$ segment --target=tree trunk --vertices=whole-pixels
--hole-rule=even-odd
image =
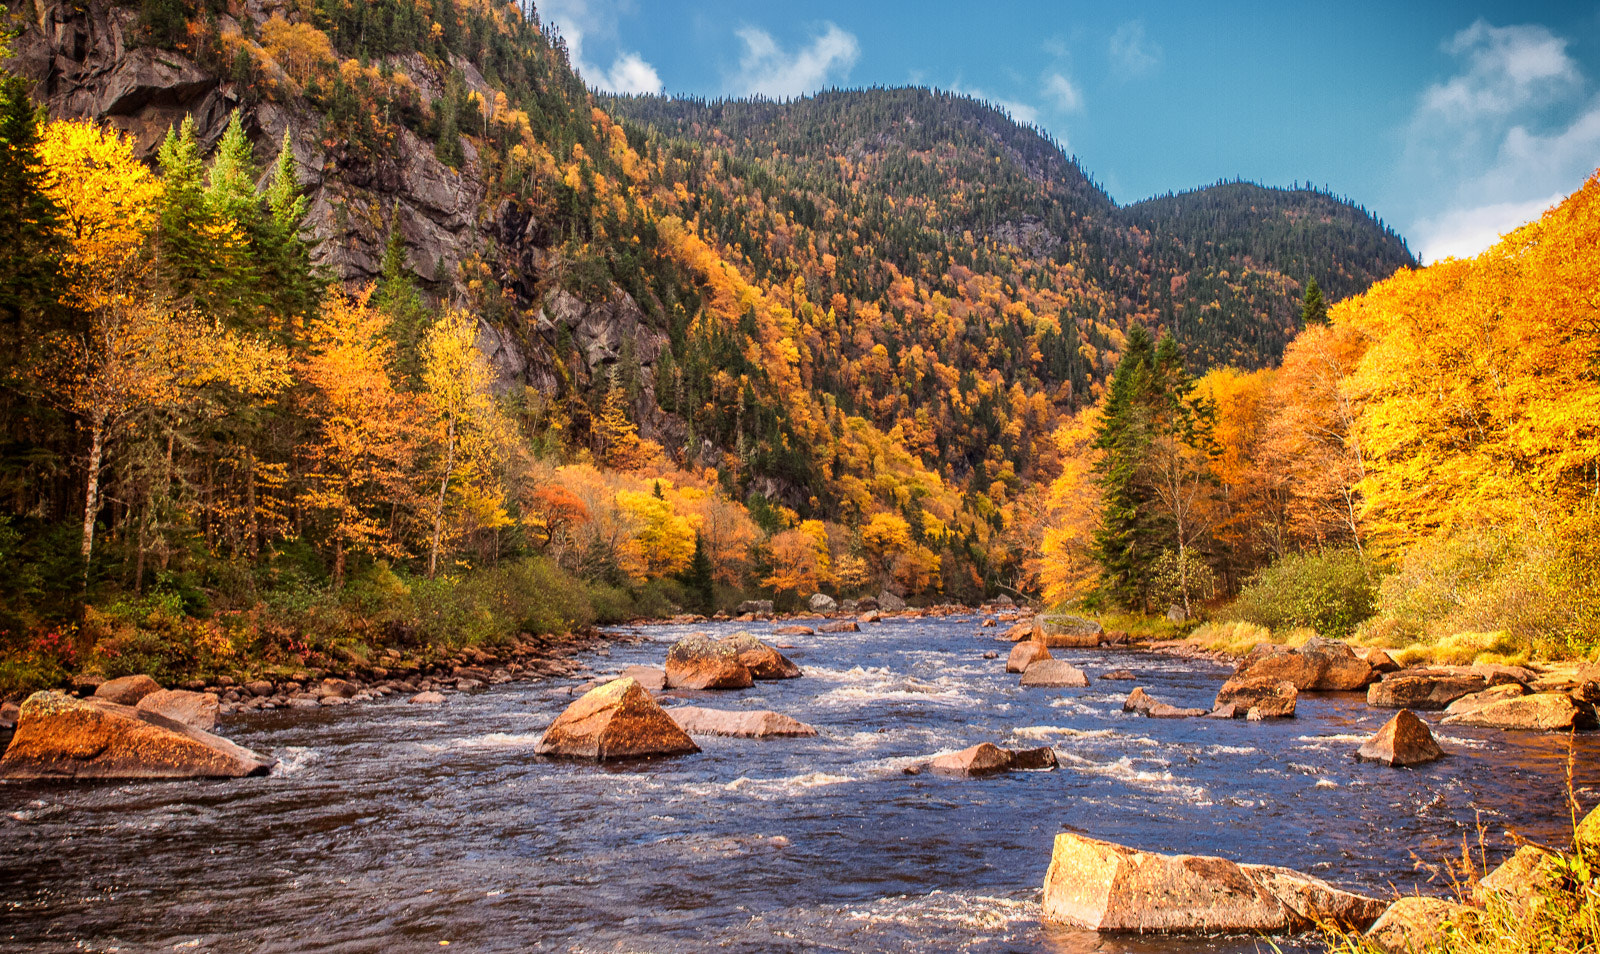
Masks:
[[[84,575],[83,582],[86,590],[89,582],[96,519],[100,503],[100,481],[105,435],[105,419],[103,415],[97,415],[90,420],[91,442],[88,462],[84,513],[81,548]]]
[[[449,483],[453,472],[455,452],[455,421],[452,417],[447,430],[447,450],[446,463],[436,503],[433,533],[430,552],[428,574],[429,580],[435,577],[437,560],[442,541],[444,511]]]

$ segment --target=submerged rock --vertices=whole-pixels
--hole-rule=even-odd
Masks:
[[[149,675],[139,674],[110,679],[100,684],[93,693],[94,698],[101,699],[119,705],[134,706],[144,697],[160,690],[161,686]]]
[[[618,678],[633,678],[646,690],[655,693],[662,692],[666,686],[666,675],[663,669],[638,665],[633,665],[625,668],[620,672]]]
[[[1488,682],[1482,675],[1427,671],[1411,671],[1403,670],[1386,676],[1369,687],[1367,701],[1370,706],[1389,708],[1408,708],[1418,710],[1442,710],[1461,697],[1484,690]]]
[[[1445,724],[1455,724],[1504,729],[1546,731],[1591,728],[1596,724],[1594,710],[1586,704],[1578,702],[1568,695],[1561,693],[1540,693],[1490,703],[1461,713],[1445,716],[1441,721]]]
[[[1294,684],[1286,680],[1275,680],[1269,677],[1235,676],[1227,681],[1217,695],[1214,706],[1218,710],[1231,703],[1248,713],[1259,713],[1259,718],[1291,717],[1295,714],[1298,692]]]
[[[1022,674],[1020,685],[1026,687],[1069,688],[1079,688],[1088,686],[1091,682],[1084,671],[1063,660],[1045,659],[1032,664]]]
[[[446,697],[442,693],[430,690],[418,693],[408,700],[410,704],[427,705],[435,705],[442,704],[446,701]]]
[[[1147,693],[1142,686],[1133,690],[1123,704],[1123,712],[1134,712],[1149,718],[1187,718],[1208,715],[1207,709],[1182,708],[1158,701]]]
[[[814,635],[815,631],[812,627],[801,625],[789,625],[773,629],[773,635]]]
[[[688,735],[635,679],[622,678],[593,689],[572,703],[546,731],[535,749],[536,754],[559,757],[605,760],[677,755],[698,752],[699,748]]]
[[[963,750],[936,757],[917,769],[925,768],[934,774],[967,777],[978,777],[1016,770],[1045,770],[1057,767],[1057,759],[1053,749],[1048,747],[1020,750],[1010,750],[988,743],[982,743]]]
[[[1444,753],[1435,740],[1428,726],[1410,710],[1403,709],[1392,718],[1373,736],[1360,747],[1357,754],[1358,759],[1380,762],[1393,768],[1430,762],[1443,757]]]
[[[1273,932],[1296,931],[1327,923],[1362,929],[1370,925],[1384,909],[1383,902],[1338,888],[1317,878],[1277,866],[1243,865],[1221,858],[1146,852],[1068,832],[1057,834],[1044,888],[1042,914],[1045,920],[1066,923],[1098,931],[1168,933]]]
[[[1473,909],[1461,904],[1438,898],[1410,896],[1395,900],[1366,933],[1366,938],[1376,947],[1391,954],[1415,954],[1429,949],[1442,933],[1445,925],[1473,915]]]
[[[739,652],[736,645],[717,641],[701,635],[681,639],[668,650],[665,663],[665,684],[670,689],[744,689],[753,685],[754,677],[750,669],[739,660]]]
[[[1018,643],[1010,652],[1007,661],[1006,671],[1010,673],[1024,673],[1030,666],[1039,661],[1052,659],[1048,649],[1041,643],[1030,640]]]
[[[859,632],[859,625],[857,621],[842,621],[823,625],[817,627],[817,632],[827,634],[850,632]]]
[[[684,706],[666,710],[668,715],[687,733],[762,739],[776,737],[809,737],[818,735],[814,728],[788,716],[768,710],[724,710]]]
[[[215,728],[221,701],[216,694],[179,690],[159,690],[140,699],[136,708],[141,711],[154,712],[174,720],[208,732]]]
[[[22,703],[15,735],[0,762],[0,778],[17,779],[68,778],[130,779],[231,778],[266,774],[276,762],[210,733],[159,714],[99,699],[81,700],[56,692],[37,692]]]

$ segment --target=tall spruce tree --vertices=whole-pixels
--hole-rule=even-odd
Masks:
[[[1190,513],[1174,494],[1171,482],[1194,476],[1174,473],[1184,449],[1200,450],[1202,459],[1211,444],[1209,407],[1193,395],[1194,383],[1184,368],[1181,351],[1170,334],[1164,334],[1158,342],[1140,325],[1130,331],[1123,355],[1115,371],[1094,446],[1103,453],[1098,475],[1103,500],[1101,522],[1094,536],[1093,555],[1101,567],[1102,593],[1123,606],[1149,609],[1156,562],[1166,550],[1186,551],[1190,542]]]
[[[695,549],[689,565],[680,577],[694,610],[702,614],[709,615],[715,608],[715,589],[712,564],[702,538],[697,532]]]
[[[1328,309],[1322,292],[1316,278],[1312,277],[1307,282],[1302,303],[1301,315],[1303,326],[1322,325],[1328,323]]]
[[[23,335],[22,328],[56,309],[56,293],[59,287],[60,247],[55,230],[59,212],[43,189],[44,171],[37,154],[39,139],[39,114],[31,100],[29,84],[20,77],[0,77],[0,321],[8,336]]]
[[[268,215],[264,223],[261,259],[269,278],[268,289],[271,309],[285,330],[293,327],[293,319],[308,317],[314,310],[320,297],[318,283],[310,258],[314,243],[306,240],[301,234],[308,203],[300,189],[297,162],[292,151],[290,132],[286,129],[266,195]]]

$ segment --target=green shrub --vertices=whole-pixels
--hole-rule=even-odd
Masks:
[[[1552,525],[1533,516],[1501,523],[1459,527],[1439,533],[1409,549],[1394,572],[1381,583],[1375,615],[1362,629],[1363,638],[1392,647],[1434,643],[1460,633],[1498,633],[1525,652],[1547,657],[1588,655],[1600,642],[1600,520],[1585,515]]]
[[[1220,614],[1223,618],[1253,623],[1277,632],[1305,626],[1329,638],[1346,638],[1373,613],[1376,592],[1361,555],[1349,549],[1316,553],[1288,554],[1260,572],[1246,584],[1233,604]]]

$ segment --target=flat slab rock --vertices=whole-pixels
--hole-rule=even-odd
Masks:
[[[266,774],[276,762],[220,737],[152,711],[142,710],[101,699],[81,700],[57,692],[37,692],[21,705],[15,735],[0,762],[0,779],[137,779],[234,778]]]
[[[1556,731],[1591,728],[1595,725],[1595,714],[1593,708],[1562,693],[1537,693],[1493,702],[1455,714],[1447,715],[1441,720],[1443,724],[1464,725],[1511,730]]]
[[[1390,708],[1408,708],[1416,710],[1442,710],[1461,697],[1488,689],[1488,680],[1480,674],[1403,670],[1388,675],[1368,688],[1367,702],[1370,706]]]
[[[1098,931],[1151,933],[1294,932],[1327,922],[1364,930],[1384,912],[1385,903],[1376,899],[1349,892],[1314,877],[1276,866],[1239,864],[1222,858],[1147,852],[1069,832],[1058,833],[1043,890],[1043,919]]]
[[[1299,648],[1273,652],[1247,661],[1236,675],[1241,678],[1292,682],[1298,691],[1348,691],[1364,689],[1374,680],[1375,674],[1371,665],[1355,655],[1348,645],[1335,640],[1313,638]]]
[[[1027,687],[1064,688],[1079,688],[1088,686],[1091,682],[1084,671],[1063,660],[1045,659],[1029,665],[1022,675],[1019,685]]]
[[[713,735],[760,739],[780,737],[812,737],[818,734],[815,728],[785,715],[768,710],[725,710],[688,706],[681,706],[666,710],[668,715],[686,732],[692,735]]]
[[[571,704],[546,731],[535,749],[536,754],[558,757],[589,759],[599,761],[694,753],[700,750],[690,737],[635,679],[621,678],[591,690]]]
[[[1180,708],[1160,701],[1149,695],[1142,686],[1133,690],[1123,704],[1123,712],[1134,712],[1149,718],[1189,718],[1208,715],[1208,710],[1193,708]]]
[[[136,708],[142,711],[152,712],[208,732],[214,730],[220,708],[220,699],[216,694],[181,690],[167,690],[163,689],[146,695],[138,701]]]
[[[1006,749],[990,743],[982,743],[963,750],[938,756],[928,762],[906,769],[907,774],[918,774],[925,770],[933,774],[962,777],[979,777],[1017,770],[1047,770],[1056,768],[1058,763],[1054,750],[1050,747],[1016,750]]]

